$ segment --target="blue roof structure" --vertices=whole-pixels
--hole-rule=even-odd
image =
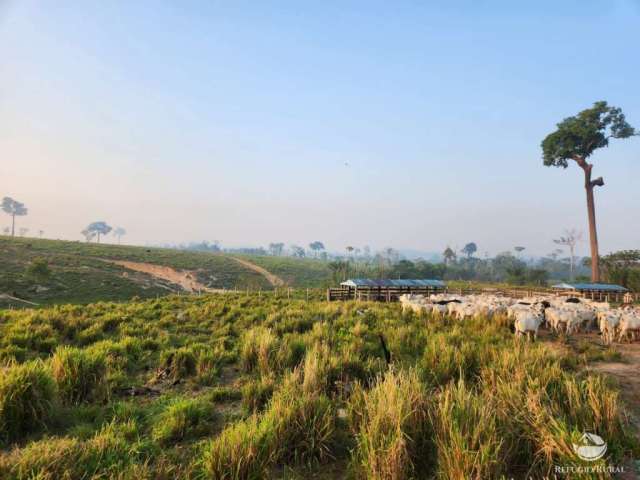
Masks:
[[[629,290],[624,287],[617,285],[612,284],[596,283],[561,283],[553,286],[553,288],[566,290],[589,291],[619,292],[626,292]]]
[[[426,279],[373,279],[358,278],[354,279],[350,279],[341,283],[342,286],[357,287],[405,287],[424,288],[445,288],[446,284],[442,280]]]

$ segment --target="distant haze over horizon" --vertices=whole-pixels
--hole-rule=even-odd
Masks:
[[[375,2],[305,5],[294,2],[128,2],[0,1],[0,194],[25,203],[30,213],[17,219],[17,226],[30,228],[29,235],[75,240],[89,223],[101,220],[128,230],[121,242],[145,246],[219,240],[224,247],[260,247],[276,241],[305,246],[318,239],[331,251],[343,252],[346,245],[437,253],[475,241],[479,257],[525,246],[524,255],[545,255],[558,247],[552,242],[570,228],[584,232],[576,254],[588,255],[588,230],[582,172],[573,164],[567,170],[542,166],[540,142],[562,120],[602,99],[622,108],[632,126],[640,128],[639,62],[640,2],[634,0],[515,3],[507,1],[398,3]],[[594,177],[604,176],[605,186],[595,191],[601,253],[640,247],[640,138],[635,137],[594,153]],[[0,232],[12,219],[0,211]]]

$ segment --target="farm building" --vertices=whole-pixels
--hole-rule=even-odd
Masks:
[[[358,278],[347,280],[341,283],[339,288],[329,288],[327,292],[327,300],[331,301],[336,300],[350,300],[355,299],[359,300],[392,301],[397,301],[399,297],[404,294],[417,294],[428,295],[434,293],[441,292],[446,289],[446,285],[442,280],[426,279],[371,279]]]
[[[624,295],[628,290],[624,287],[612,284],[596,283],[562,283],[553,285],[553,288],[558,294],[574,294],[594,299],[603,300],[609,299],[612,300],[620,301]]]

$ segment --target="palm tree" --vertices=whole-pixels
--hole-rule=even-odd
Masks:
[[[456,255],[454,251],[451,247],[447,246],[443,254],[445,264],[449,264],[450,263],[456,259]]]

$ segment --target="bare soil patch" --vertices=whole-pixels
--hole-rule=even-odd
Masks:
[[[166,266],[147,263],[117,260],[111,260],[103,259],[103,261],[118,265],[130,270],[147,274],[155,278],[166,281],[179,286],[185,291],[194,293],[199,292],[219,293],[227,291],[222,289],[213,289],[199,282],[194,272],[187,270],[179,270]]]

